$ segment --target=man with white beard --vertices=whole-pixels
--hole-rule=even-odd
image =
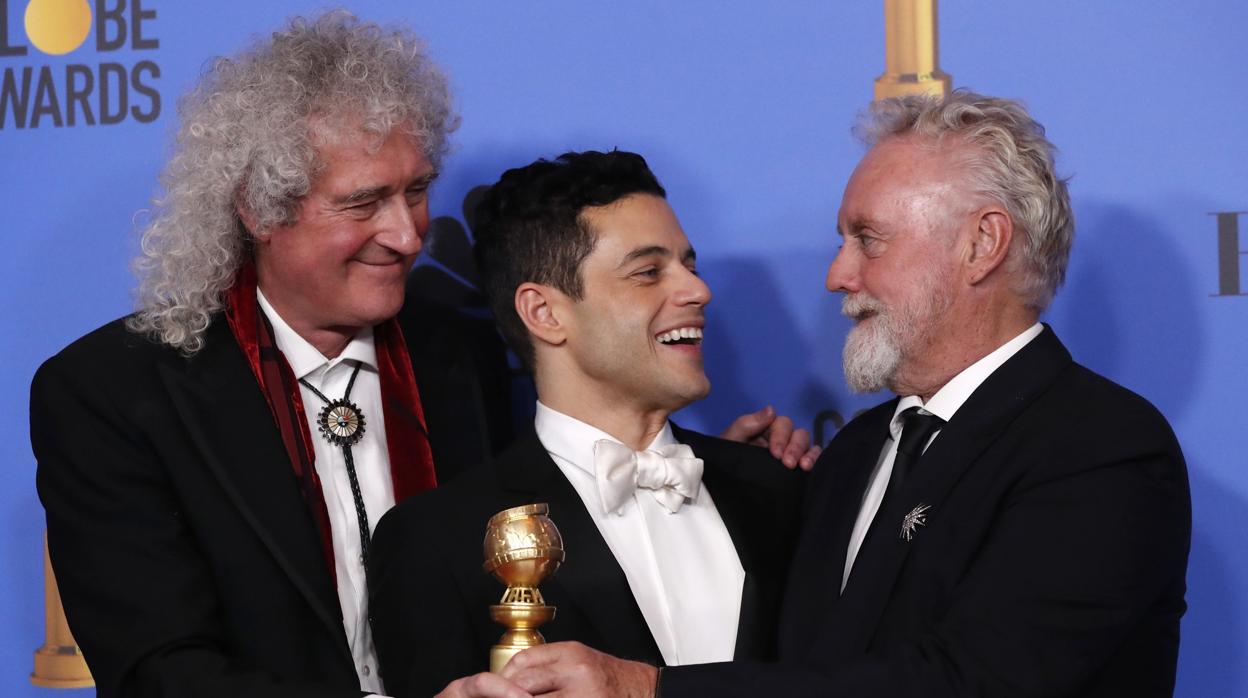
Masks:
[[[779,663],[734,662],[656,669],[562,642],[518,654],[503,673],[521,695],[563,690],[576,695],[749,696],[1170,696],[1173,690],[1190,538],[1190,499],[1183,455],[1165,418],[1144,399],[1075,363],[1052,329],[1037,321],[1064,277],[1075,225],[1065,182],[1054,174],[1053,149],[1039,124],[1016,102],[959,91],[943,99],[910,97],[876,103],[862,132],[870,149],[847,184],[837,225],[844,242],[827,275],[828,290],[845,294],[844,313],[856,321],[843,352],[846,378],[855,391],[891,390],[898,396],[852,420],[832,441],[812,476],[803,514],[803,532],[788,578],[780,624]]]

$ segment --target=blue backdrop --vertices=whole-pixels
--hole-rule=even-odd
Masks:
[[[749,2],[636,0],[626,3],[372,0],[353,4],[362,16],[414,25],[451,76],[463,122],[435,193],[435,215],[458,217],[465,192],[510,167],[569,149],[624,147],[647,155],[699,252],[700,266],[714,293],[705,348],[714,388],[711,398],[682,416],[689,426],[718,429],[734,415],[770,402],[810,426],[821,411],[849,415],[881,397],[849,395],[840,376],[839,352],[848,325],[822,281],[837,244],[833,225],[842,187],[862,151],[848,131],[883,66],[883,11],[879,2]],[[1046,316],[1081,362],[1148,397],[1170,418],[1189,458],[1195,518],[1178,696],[1248,696],[1248,561],[1242,539],[1248,528],[1248,430],[1238,402],[1247,388],[1248,217],[1233,212],[1248,210],[1247,4],[1239,1],[960,0],[941,7],[942,65],[960,86],[1024,99],[1062,149],[1059,168],[1070,176],[1079,225],[1068,283]],[[23,22],[28,2],[0,0],[0,67],[4,77],[0,115],[1,297],[8,298],[0,333],[0,392],[11,401],[8,431],[0,431],[0,511],[0,695],[50,695],[27,684],[34,650],[43,640],[41,533],[43,526],[27,432],[26,394],[36,365],[68,342],[131,308],[129,262],[173,129],[176,101],[211,56],[230,52],[294,14],[322,9],[311,2],[90,0],[96,21],[81,46],[62,56],[48,55],[36,43],[51,44]]]

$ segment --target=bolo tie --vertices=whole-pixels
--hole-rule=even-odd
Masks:
[[[361,544],[361,563],[367,570],[370,530],[367,514],[352,454],[352,446],[360,441],[365,432],[365,418],[361,409],[348,399],[362,365],[357,362],[342,398],[331,400],[305,379],[300,377],[299,382],[310,390],[326,404],[317,416],[318,429],[326,440],[342,449],[356,512]]]

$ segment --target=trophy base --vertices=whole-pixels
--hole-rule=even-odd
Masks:
[[[490,673],[500,673],[514,655],[526,649],[546,643],[537,627],[553,618],[556,610],[553,606],[516,603],[495,604],[490,607],[492,619],[505,626],[507,630],[500,639],[500,643],[493,646],[490,653]]]
[[[34,671],[29,678],[33,685],[46,688],[81,688],[95,686],[94,681],[80,651],[74,646],[45,646],[35,652],[34,661]]]

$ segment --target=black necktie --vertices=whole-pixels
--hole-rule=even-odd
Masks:
[[[933,434],[945,424],[944,420],[935,415],[921,411],[919,407],[910,407],[902,413],[903,423],[892,471],[880,509],[883,510],[900,489],[922,455],[925,446]]]
[[[887,483],[885,493],[874,516],[873,520],[853,562],[852,570],[857,570],[868,548],[868,541],[880,535],[879,528],[895,525],[883,523],[888,507],[898,498],[904,482],[922,455],[924,447],[934,433],[944,425],[944,420],[929,413],[921,412],[918,406],[906,409],[902,414],[902,428],[897,441],[897,449],[891,474]]]

